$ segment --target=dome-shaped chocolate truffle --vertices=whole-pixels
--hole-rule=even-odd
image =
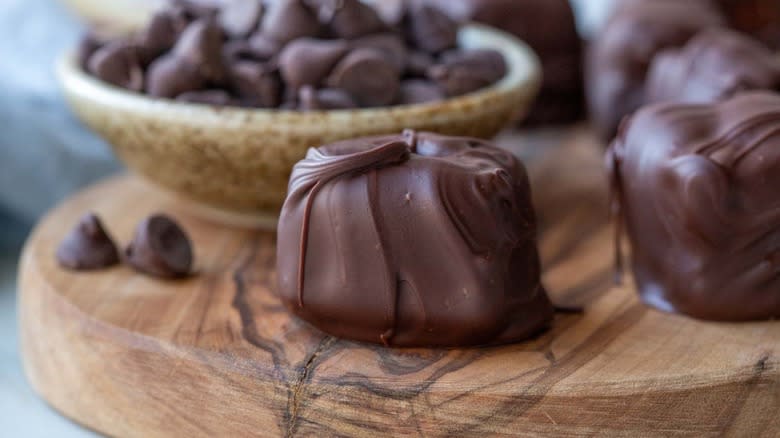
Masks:
[[[407,131],[401,135],[350,140],[313,149],[294,168],[278,227],[278,294],[292,312],[326,332],[340,337],[394,346],[461,346],[505,343],[523,340],[548,326],[554,312],[540,280],[540,266],[536,243],[536,225],[528,179],[523,165],[509,153],[480,140]]]
[[[716,104],[702,105],[665,104],[648,106],[636,113],[610,148],[609,160],[620,220],[625,227],[632,244],[632,265],[639,291],[645,302],[664,311],[674,311],[704,319],[736,321],[780,318],[780,148],[780,95],[768,92],[752,92]]]

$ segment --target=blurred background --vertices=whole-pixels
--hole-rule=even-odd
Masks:
[[[75,10],[102,28],[123,29],[143,22],[148,12],[163,0],[0,0],[0,129],[0,414],[1,436],[50,437],[91,436],[89,432],[59,416],[34,395],[24,378],[17,354],[15,306],[15,281],[17,261],[25,237],[38,218],[60,200],[88,183],[119,170],[119,166],[106,145],[77,121],[63,102],[53,71],[54,60],[59,54],[75,45],[86,28],[85,21]],[[615,0],[572,0],[581,34],[585,39],[603,22]],[[123,19],[118,22],[107,17],[118,14]]]

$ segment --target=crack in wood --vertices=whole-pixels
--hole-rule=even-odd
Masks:
[[[292,437],[297,426],[298,412],[301,400],[301,395],[305,388],[306,382],[310,380],[318,364],[316,361],[318,357],[335,343],[337,339],[331,336],[325,336],[317,347],[303,362],[304,364],[294,384],[289,392],[290,396],[288,400],[287,414],[288,422],[285,437]]]

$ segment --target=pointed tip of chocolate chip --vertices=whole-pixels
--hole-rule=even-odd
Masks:
[[[190,239],[184,230],[174,219],[162,214],[155,214],[141,222],[136,229],[135,236],[125,252],[128,263],[140,272],[162,278],[181,278],[190,275],[193,262],[193,253]]]
[[[56,252],[57,260],[62,267],[73,270],[95,270],[109,267],[118,264],[120,260],[118,248],[106,231],[97,215],[93,213],[88,213],[80,219],[78,223],[70,232],[61,243]]]

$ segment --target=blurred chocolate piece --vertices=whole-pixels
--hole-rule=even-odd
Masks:
[[[200,19],[209,18],[207,19],[215,18],[219,11],[218,5],[219,1],[207,0],[169,0],[170,10],[174,11],[184,17],[189,21],[194,21]]]
[[[281,44],[284,44],[295,39],[305,37],[317,37],[321,31],[320,23],[315,11],[311,8],[302,0],[278,0],[270,4],[264,16],[262,24],[262,34],[272,39]]]
[[[304,111],[333,110],[353,109],[359,107],[352,97],[348,93],[342,90],[330,88],[316,89],[309,85],[304,85],[299,92],[299,110]]]
[[[247,37],[257,29],[261,20],[264,9],[263,4],[261,0],[228,0],[220,9],[218,16],[219,23],[227,36],[234,39]]]
[[[293,169],[287,198],[280,217],[277,238],[278,295],[291,312],[333,336],[397,347],[458,347],[519,342],[542,331],[551,323],[554,312],[540,279],[541,271],[536,241],[536,222],[527,173],[523,165],[510,153],[481,140],[424,133],[409,132],[399,135],[355,139],[314,148]]]
[[[250,61],[237,61],[230,66],[230,82],[233,89],[246,105],[264,108],[272,108],[278,106],[280,103],[282,91],[282,85],[278,70],[274,65]]]
[[[210,105],[217,106],[227,106],[233,104],[234,101],[230,94],[223,90],[219,89],[209,89],[211,90],[194,91],[186,92],[181,94],[176,97],[176,100],[184,102]]]
[[[429,75],[442,89],[449,96],[457,96],[473,92],[491,85],[505,76],[507,71],[507,66],[501,53],[494,50],[484,49],[479,50],[459,51],[448,52],[442,55],[442,64],[433,66],[429,71]]]
[[[434,58],[428,53],[420,51],[409,51],[406,60],[406,67],[405,72],[407,76],[416,77],[427,77],[428,71],[435,63]]]
[[[307,38],[300,38],[288,44],[279,55],[279,65],[282,76],[288,86],[294,91],[305,85],[318,86],[333,69],[337,62],[344,57],[348,50],[348,44],[341,40],[323,40]]]
[[[100,220],[95,214],[89,213],[81,218],[76,226],[64,239],[56,251],[56,257],[61,267],[73,270],[96,270],[106,268],[118,264],[120,260],[118,249],[114,242],[105,230]]]
[[[436,7],[430,5],[426,2],[414,2],[410,5],[406,18],[407,35],[413,45],[427,52],[436,54],[455,47],[457,43],[457,36],[459,25],[449,16]]]
[[[373,3],[372,5],[376,10],[381,19],[388,27],[395,28],[399,28],[403,22],[407,8],[408,0],[381,0]]]
[[[543,76],[542,89],[523,124],[530,125],[557,124],[572,122],[583,118],[584,102],[582,57],[582,43],[576,27],[575,17],[569,0],[426,0],[442,9],[461,22],[474,21],[498,28],[514,35],[527,44],[536,52],[542,64]]]
[[[147,65],[159,56],[173,48],[177,40],[188,24],[185,18],[180,14],[167,10],[163,10],[154,14],[146,27],[138,34],[137,41],[141,49],[142,59],[143,63]]]
[[[190,24],[184,31],[175,46],[172,53],[176,58],[185,62],[198,70],[202,77],[210,81],[219,82],[223,80],[225,72],[222,61],[223,33],[213,19],[201,19]]]
[[[207,81],[197,68],[171,54],[169,54],[155,60],[148,68],[146,78],[146,93],[154,97],[169,98],[173,98],[186,92],[201,90],[207,85]]]
[[[374,33],[381,32],[387,28],[375,9],[359,0],[321,0],[322,8],[327,10],[325,14],[328,27],[333,35],[340,38],[352,39]]]
[[[723,29],[711,29],[702,32],[688,42],[684,48],[659,53],[653,61],[648,76],[646,98],[647,103],[671,101],[685,103],[713,103],[746,91],[755,90],[771,90],[780,92],[780,57],[758,41],[739,33]]]
[[[737,30],[748,34],[760,40],[775,50],[780,50],[780,1],[776,0],[717,0],[723,9],[731,25]]]
[[[370,49],[356,49],[351,52],[338,63],[327,81],[328,86],[346,90],[361,106],[370,107],[389,105],[397,98],[400,86],[400,77],[396,68],[381,52]]]
[[[745,93],[715,104],[692,105],[671,103],[645,106],[628,120],[610,149],[608,156],[618,219],[624,225],[632,246],[631,257],[634,277],[643,301],[663,311],[683,313],[701,319],[727,321],[763,320],[780,318],[780,193],[777,189],[780,185],[780,95],[764,91]]]
[[[405,70],[407,59],[407,50],[403,40],[398,34],[388,32],[364,36],[350,41],[351,47],[356,48],[366,48],[378,50],[384,54],[396,67],[400,74]]]
[[[79,65],[83,70],[88,71],[88,62],[92,55],[105,43],[97,36],[91,33],[89,33],[82,37],[78,44],[76,51],[76,59]]]
[[[126,255],[128,263],[142,273],[163,278],[179,278],[188,276],[192,271],[193,256],[190,239],[181,227],[172,219],[164,215],[158,214],[150,217],[141,222],[136,229],[133,240],[126,250]]]
[[[144,87],[144,77],[142,67],[139,60],[138,51],[137,47],[121,41],[115,41],[107,44],[95,51],[89,59],[87,66],[89,72],[100,79],[108,83],[133,91],[142,91]]]
[[[404,104],[418,104],[434,102],[444,100],[446,97],[440,86],[433,82],[419,79],[406,80],[401,83],[399,103]]]
[[[621,120],[645,103],[645,81],[649,66],[656,54],[665,49],[683,46],[695,35],[704,29],[722,26],[724,22],[716,7],[705,0],[693,0],[682,2],[667,0],[652,1],[631,1],[622,5],[594,41],[587,56],[587,69],[586,73],[588,101],[591,117],[599,134],[605,139],[611,139],[615,134]]]

